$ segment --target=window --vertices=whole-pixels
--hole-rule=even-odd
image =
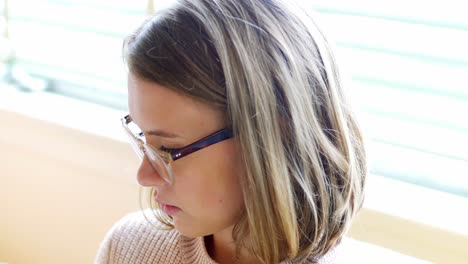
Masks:
[[[147,12],[147,0],[127,1],[95,0],[76,1],[72,0],[38,0],[34,1],[20,0],[8,1],[9,25],[10,38],[14,48],[14,57],[11,74],[12,79],[25,89],[36,90],[45,90],[97,102],[118,108],[126,108],[125,92],[126,74],[121,55],[122,39],[138,25],[144,18]]]
[[[353,99],[359,106],[359,114],[369,141],[371,173],[394,178],[417,184],[458,194],[468,197],[468,49],[468,18],[457,1],[435,1],[424,3],[424,9],[415,2],[398,1],[319,1],[315,7],[322,15],[323,22],[332,33],[336,42],[338,53],[351,75]]]
[[[369,142],[371,173],[394,178],[408,182],[461,195],[468,196],[468,48],[468,19],[460,2],[454,0],[425,2],[423,9],[416,3],[405,1],[345,1],[317,0],[312,7],[317,11],[325,32],[335,41],[339,62],[352,81],[348,85]],[[14,51],[14,59],[8,62],[11,71],[7,76],[25,89],[58,93],[122,109],[126,109],[126,74],[121,55],[122,39],[141,23],[147,13],[173,0],[160,1],[142,0],[135,1],[87,0],[22,0],[8,1],[4,0],[0,2],[8,5],[8,35]]]

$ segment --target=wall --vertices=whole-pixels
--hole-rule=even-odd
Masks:
[[[138,189],[134,175],[138,161],[130,146],[125,142],[57,125],[19,114],[0,110],[1,129],[0,138],[0,262],[5,261],[11,264],[32,263],[92,263],[100,242],[113,223],[125,214],[138,209]],[[411,256],[441,263],[462,263],[468,256],[464,249],[467,242],[467,236],[458,234],[394,216],[366,207],[354,223],[350,236],[360,240],[380,245]]]
[[[12,113],[2,113],[0,120],[2,121],[0,139],[0,213],[0,261],[6,261],[10,263],[92,263],[96,250],[107,229],[118,219],[128,212],[138,209],[138,189],[133,176],[133,172],[137,162],[131,149],[126,144],[31,119]]]

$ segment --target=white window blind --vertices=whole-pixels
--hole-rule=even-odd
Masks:
[[[333,36],[336,42],[337,50],[352,79],[351,93],[358,107],[362,125],[369,140],[370,173],[394,178],[417,184],[458,194],[468,197],[468,17],[465,12],[466,8],[461,1],[426,1],[422,4],[418,1],[332,1],[319,0],[315,8],[321,14],[322,22]]]
[[[141,23],[147,11],[147,0],[132,1],[88,0],[37,0],[33,1],[23,0],[10,0],[8,4],[9,14],[9,26],[10,38],[14,47],[13,77],[21,84],[25,74],[46,79],[48,83],[47,87],[49,91],[60,93],[125,109],[126,73],[121,55],[122,39]]]
[[[335,40],[339,61],[352,80],[349,89],[352,95],[369,143],[371,173],[386,176],[468,197],[468,47],[468,19],[463,2],[455,0],[439,1],[425,1],[422,7],[418,2],[397,0],[393,1],[343,1],[319,0],[310,4],[318,13],[325,32]],[[16,0],[8,2],[10,38],[14,46],[13,72],[23,72],[48,81],[48,91],[60,93],[105,104],[122,109],[126,109],[126,74],[121,55],[122,39],[141,23],[148,10],[148,1],[74,0]],[[155,9],[172,1],[153,1]]]

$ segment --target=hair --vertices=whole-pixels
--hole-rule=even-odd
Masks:
[[[290,6],[278,0],[183,0],[147,19],[124,43],[124,55],[130,72],[140,78],[155,82],[223,111],[240,147],[246,170],[242,183],[245,207],[243,216],[234,228],[233,237],[239,247],[245,247],[263,263],[277,263],[286,259],[297,261],[319,258],[336,245],[346,233],[353,218],[362,206],[367,171],[365,150],[361,132],[343,90],[336,63],[329,44],[309,14],[294,6]],[[160,221],[171,227],[170,217],[158,211]]]

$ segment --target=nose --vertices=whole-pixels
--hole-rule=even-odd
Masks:
[[[137,172],[137,180],[140,185],[144,187],[156,187],[164,185],[168,183],[159,175],[157,171],[155,171],[150,163],[149,159],[145,155],[143,159]]]

